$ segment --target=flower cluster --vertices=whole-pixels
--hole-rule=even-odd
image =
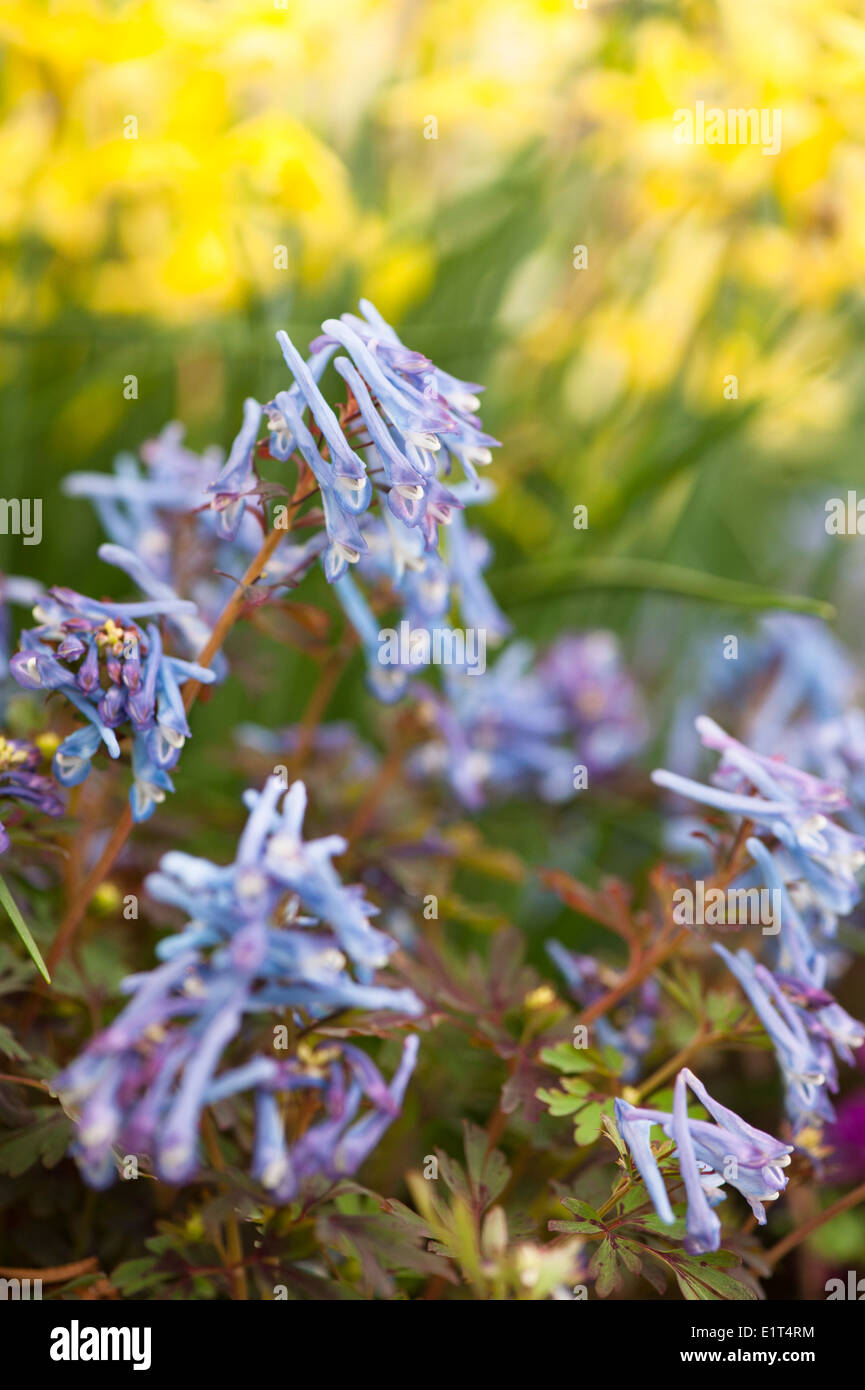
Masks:
[[[65,477],[62,490],[69,496],[89,499],[110,543],[100,547],[100,557],[124,570],[149,598],[170,600],[180,595],[194,602],[196,611],[172,614],[171,624],[189,657],[194,660],[204,648],[232,587],[227,576],[243,573],[262,541],[262,521],[249,511],[230,543],[220,535],[220,514],[210,502],[206,490],[222,468],[223,452],[214,446],[197,455],[185,446],[183,426],[172,422],[156,438],[141,445],[139,461],[127,453],[116,458],[113,473],[73,472]],[[222,678],[228,668],[221,652],[213,661],[217,678]]]
[[[395,948],[395,942],[369,924],[371,909],[357,889],[343,885],[330,860],[348,847],[338,835],[305,842],[302,833],[307,793],[299,781],[286,792],[279,777],[270,778],[261,793],[246,794],[249,816],[233,863],[224,867],[177,851],[167,854],[145,885],[154,899],[183,909],[191,919],[184,929],[159,944],[160,966],[124,982],[132,1000],[120,1014],[54,1082],[54,1090],[77,1116],[76,1157],[89,1183],[107,1187],[115,1173],[115,1152],[151,1155],[158,1176],[176,1184],[190,1179],[198,1168],[198,1129],[204,1107],[248,1091],[254,1092],[256,1124],[253,1174],[277,1202],[290,1201],[304,1178],[319,1172],[331,1176],[355,1171],[397,1113],[416,1058],[418,1038],[409,1036],[390,1086],[364,1052],[346,1042],[312,1051],[303,1044],[288,1058],[255,1050],[255,1020],[270,1013],[285,1034],[340,1010],[369,1008],[415,1018],[423,1007],[412,991],[375,984],[373,975]],[[321,1109],[320,1119],[287,1141],[285,1106],[298,1091],[313,1099],[305,1114]],[[225,1052],[234,1042],[244,1058],[219,1070]]]
[[[0,735],[0,801],[15,803],[22,806],[33,806],[43,815],[58,816],[63,813],[63,805],[50,778],[37,771],[43,757],[38,747],[28,740],[8,739]],[[8,849],[10,843],[8,831],[0,820],[0,855]]]
[[[89,775],[94,755],[103,743],[112,759],[121,756],[118,734],[131,733],[133,776],[130,801],[135,821],[143,821],[174,787],[168,772],[176,765],[189,730],[180,687],[191,678],[208,684],[214,680],[213,671],[165,653],[159,624],[150,620],[143,629],[136,619],[151,618],[182,619],[196,614],[195,604],[172,597],[121,604],[96,601],[67,588],[53,587],[32,610],[38,625],[22,633],[20,649],[11,659],[11,674],[26,689],[60,692],[88,722],[60,743],[52,764],[58,782],[74,787]]]
[[[847,651],[830,630],[818,620],[790,614],[778,614],[764,620],[761,630],[760,658],[747,673],[751,711],[743,733],[749,745],[761,751],[781,751],[788,760],[846,788],[853,806],[847,819],[858,830],[865,831],[865,713],[860,706],[862,679]]]
[[[495,440],[481,431],[474,384],[461,382],[436,368],[427,358],[404,347],[394,331],[367,301],[361,301],[362,319],[350,314],[323,323],[324,334],[311,345],[311,357],[305,360],[285,331],[276,336],[294,381],[263,407],[269,430],[269,453],[273,459],[287,460],[297,451],[319,487],[326,534],[324,565],[328,581],[334,582],[369,549],[360,521],[376,499],[406,529],[418,528],[425,550],[437,549],[439,524],[448,524],[461,501],[441,481],[456,459],[470,478],[476,481],[476,465],[488,463]],[[247,497],[255,490],[254,453],[263,408],[250,397],[245,403],[243,424],[221,472],[207,489],[219,514],[222,536],[233,537],[243,518]],[[349,354],[335,357],[334,367],[349,388],[349,402],[338,417],[319,387],[320,376],[341,347]]]
[[[477,468],[490,463],[495,439],[483,432],[477,414],[479,385],[458,380],[406,346],[368,301],[360,301],[362,314],[327,320],[305,359],[284,331],[276,335],[294,381],[263,406],[251,396],[244,403],[242,424],[225,460],[216,448],[199,455],[184,447],[182,427],[174,423],[141,449],[141,462],[122,454],[110,475],[78,472],[65,479],[65,492],[91,500],[110,542],[99,554],[125,570],[152,599],[189,597],[198,611],[173,620],[191,658],[200,654],[225,599],[225,574],[242,574],[261,543],[266,518],[260,502],[287,490],[282,482],[259,479],[258,455],[283,463],[293,458],[308,470],[319,496],[323,526],[299,544],[284,538],[267,562],[267,585],[296,584],[319,558],[365,651],[371,689],[387,702],[402,697],[413,672],[411,664],[382,666],[378,623],[365,594],[348,573],[353,565],[364,582],[401,609],[401,619],[424,635],[446,623],[456,602],[464,622],[495,643],[510,630],[481,576],[491,554],[485,539],[464,525],[463,508],[489,501],[494,489],[478,477]],[[330,363],[347,386],[347,401],[336,413],[319,386]],[[218,678],[226,671],[221,654],[214,663]],[[263,416],[268,432],[266,443],[258,443]],[[450,481],[456,464],[465,475],[462,481]]]
[[[724,1197],[721,1186],[726,1180],[743,1194],[759,1224],[766,1224],[764,1202],[776,1200],[788,1181],[782,1169],[789,1164],[792,1147],[749,1125],[734,1112],[713,1099],[700,1081],[688,1068],[681,1069],[676,1078],[672,1113],[633,1105],[622,1099],[615,1100],[615,1115],[620,1134],[629,1149],[659,1216],[667,1224],[675,1224],[675,1214],[650,1141],[651,1127],[657,1123],[672,1141],[687,1202],[685,1250],[694,1255],[719,1249],[721,1224],[713,1209]],[[688,1115],[688,1086],[716,1123],[692,1119]]]
[[[534,663],[531,647],[524,643],[511,643],[482,680],[460,671],[445,671],[443,696],[425,688],[422,709],[434,736],[420,751],[415,765],[423,775],[443,775],[462,802],[471,807],[482,806],[490,796],[526,791],[552,803],[565,801],[591,778],[607,775],[638,749],[646,736],[646,723],[637,689],[624,668],[615,638],[604,631],[561,637]]]
[[[734,954],[721,945],[714,946],[741,984],[772,1041],[785,1083],[786,1108],[798,1143],[806,1148],[834,1113],[827,1093],[839,1089],[833,1052],[851,1064],[854,1050],[865,1044],[865,1026],[850,1017],[825,988],[838,918],[851,912],[862,894],[856,875],[865,862],[865,841],[831,818],[850,806],[843,787],[795,768],[782,759],[758,753],[726,734],[714,721],[702,716],[696,724],[704,744],[722,755],[711,787],[663,770],[653,773],[657,785],[735,816],[759,830],[745,841],[753,865],[744,878],[757,878],[779,897],[782,921],[774,973],[743,949]]]

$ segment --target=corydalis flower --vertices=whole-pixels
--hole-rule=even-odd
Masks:
[[[0,684],[5,683],[9,673],[9,664],[12,626],[9,605],[20,605],[31,610],[43,592],[41,584],[28,578],[4,574],[0,573]]]
[[[852,1050],[865,1044],[865,1027],[854,1019],[823,989],[785,974],[774,975],[744,950],[732,953],[717,943],[713,948],[726,963],[740,984],[764,1026],[775,1051],[785,1085],[785,1104],[796,1136],[833,1119],[834,1111],[827,1095],[838,1091],[837,1071],[832,1048],[849,1063],[855,1061]]]
[[[369,924],[370,909],[357,889],[343,885],[330,860],[348,847],[339,836],[305,842],[301,833],[307,793],[299,782],[287,792],[274,776],[260,793],[246,796],[250,814],[233,863],[222,867],[178,851],[167,854],[145,884],[152,898],[182,908],[191,919],[182,931],[163,940],[157,950],[164,963],[123,983],[131,1002],[54,1083],[56,1092],[79,1117],[75,1155],[89,1183],[102,1187],[114,1180],[114,1151],[152,1154],[157,1173],[166,1181],[185,1182],[198,1170],[198,1127],[205,1106],[251,1090],[257,1119],[253,1172],[279,1202],[290,1200],[304,1176],[352,1172],[375,1144],[398,1110],[416,1056],[417,1040],[409,1039],[390,1087],[364,1052],[347,1044],[313,1055],[301,1048],[293,1059],[258,1052],[219,1069],[231,1044],[249,1052],[246,1019],[267,1014],[302,1025],[340,1009],[375,1009],[413,1017],[423,1010],[414,992],[374,983],[373,973],[395,949],[395,942]],[[276,1095],[300,1089],[320,1094],[324,1117],[290,1144]]]
[[[0,734],[0,803],[11,802],[23,806],[31,806],[42,814],[55,817],[63,813],[63,805],[50,778],[36,771],[40,764],[42,756],[37,746],[26,740],[8,739]],[[8,849],[10,842],[7,830],[0,820],[0,855]]]
[[[482,577],[491,552],[484,538],[467,527],[462,513],[453,515],[443,552],[427,550],[421,533],[404,525],[386,511],[380,519],[372,519],[363,531],[368,548],[358,563],[358,578],[379,586],[387,584],[386,601],[400,604],[399,622],[408,626],[417,663],[390,664],[383,661],[383,620],[376,617],[354,574],[346,573],[334,583],[334,590],[359,639],[366,659],[368,688],[382,701],[390,704],[403,697],[423,660],[422,650],[433,651],[437,633],[448,653],[461,645],[464,654],[474,641],[476,659],[482,640],[485,664],[487,643],[498,643],[510,628]],[[488,500],[489,490],[484,488],[476,498],[470,495],[466,484],[458,484],[455,489],[467,502]],[[457,607],[461,625],[455,629],[449,627],[449,617]]]
[[[344,347],[377,399],[390,426],[403,435],[410,458],[423,473],[435,466],[429,455],[443,449],[450,459],[459,462],[467,477],[476,479],[476,468],[491,463],[491,449],[500,442],[483,432],[477,413],[482,385],[457,379],[435,366],[428,358],[405,347],[394,330],[368,300],[360,300],[361,318],[347,313],[338,320],[325,320],[323,337],[310,345],[312,350],[338,345]]]
[[[209,639],[213,626],[226,603],[231,587],[227,575],[243,573],[262,542],[262,521],[253,511],[245,514],[230,542],[223,537],[220,523],[222,515],[208,500],[206,489],[219,472],[223,451],[211,447],[199,455],[184,447],[182,426],[170,423],[158,437],[140,446],[140,461],[127,453],[116,458],[113,473],[74,472],[63,479],[63,490],[69,496],[89,499],[111,544],[100,547],[100,557],[126,571],[146,596],[156,599],[178,597],[178,591],[195,602],[198,612],[174,615],[170,624],[182,641],[184,654],[195,660]],[[218,677],[228,669],[220,653],[213,664]],[[268,572],[272,576],[281,568],[275,558]]]
[[[615,1103],[616,1124],[629,1149],[658,1215],[666,1224],[673,1225],[676,1217],[650,1141],[651,1128],[656,1123],[673,1142],[687,1202],[685,1250],[694,1255],[719,1249],[722,1225],[713,1209],[724,1197],[721,1187],[726,1180],[744,1195],[759,1224],[766,1224],[764,1202],[776,1199],[788,1181],[782,1169],[789,1163],[792,1147],[753,1127],[711,1097],[699,1079],[687,1068],[682,1069],[675,1080],[673,1113],[633,1105],[619,1098]],[[687,1090],[688,1086],[716,1123],[690,1119],[687,1110]]]
[[[613,633],[600,630],[562,636],[542,654],[539,664],[540,674],[555,699],[565,710],[576,754],[590,775],[607,775],[635,754],[647,738],[648,724],[640,694],[623,661],[619,645]]]
[[[121,755],[117,730],[132,732],[133,783],[129,798],[135,821],[145,820],[173,786],[168,771],[175,766],[189,731],[180,688],[189,679],[212,683],[214,672],[163,652],[160,628],[152,621],[142,628],[136,619],[195,615],[195,605],[173,597],[123,604],[98,602],[67,588],[52,588],[33,610],[38,626],[22,633],[20,650],[11,658],[11,673],[19,684],[30,690],[60,691],[88,723],[63,741],[54,755],[54,773],[61,785],[76,785],[88,777],[94,755],[103,743],[112,759]]]
[[[325,321],[323,335],[311,343],[310,356],[305,359],[285,331],[276,336],[293,381],[262,408],[252,397],[245,402],[243,424],[219,477],[206,485],[224,537],[233,537],[243,515],[247,497],[259,490],[253,462],[262,409],[269,429],[268,452],[273,459],[286,460],[297,451],[318,483],[326,530],[323,560],[328,581],[335,582],[368,551],[363,518],[376,500],[384,512],[407,529],[417,529],[424,549],[433,553],[438,547],[438,527],[449,524],[462,503],[444,481],[456,459],[474,486],[477,480],[476,467],[490,462],[496,441],[482,431],[475,410],[479,404],[474,383],[461,382],[436,368],[427,358],[406,348],[369,302],[361,301],[362,318],[351,315]],[[338,416],[320,388],[321,377],[330,360],[350,391],[348,406]]]
[[[582,764],[590,775],[608,773],[645,738],[645,723],[637,693],[622,664],[614,638],[610,634],[595,633],[561,639],[537,662],[528,643],[512,643],[483,675],[444,670],[442,695],[425,690],[422,708],[434,737],[414,760],[421,775],[444,775],[464,805],[480,807],[492,796],[528,790],[555,804],[573,796],[577,766]]]
[[[827,912],[845,914],[850,912],[862,893],[855,876],[865,862],[865,841],[829,818],[829,814],[842,810],[849,804],[843,789],[790,766],[781,760],[757,754],[732,738],[707,717],[699,717],[695,723],[704,744],[723,753],[715,779],[717,786],[708,786],[661,769],[652,773],[653,782],[681,795],[753,822],[780,842],[790,861],[791,869],[806,882],[811,893]],[[750,785],[757,789],[758,796],[746,790]]]

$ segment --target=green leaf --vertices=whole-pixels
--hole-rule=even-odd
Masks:
[[[24,945],[46,982],[50,983],[50,977],[40,952],[2,876],[0,876],[0,903],[4,907]]]
[[[0,1054],[14,1060],[26,1061],[29,1057],[29,1053],[21,1045],[7,1026],[0,1024]]]
[[[618,1267],[616,1253],[610,1241],[604,1239],[589,1264],[589,1274],[593,1279],[596,1294],[602,1298],[606,1297],[609,1293],[621,1286],[622,1280]]]
[[[488,1138],[486,1131],[468,1121],[463,1121],[464,1141],[468,1172],[475,1200],[473,1204],[478,1214],[482,1214],[497,1199],[509,1180],[511,1171],[502,1152],[497,1149],[487,1152]]]
[[[755,1301],[757,1296],[754,1290],[733,1276],[725,1272],[723,1266],[740,1263],[737,1257],[728,1251],[720,1251],[702,1256],[689,1257],[677,1255],[667,1258],[676,1276],[680,1288],[687,1299],[706,1301]]]
[[[17,1130],[0,1141],[0,1172],[15,1177],[26,1171],[40,1161],[48,1168],[54,1167],[64,1156],[71,1138],[72,1123],[59,1107],[38,1107],[33,1112],[34,1122],[22,1129]]]
[[[603,1112],[601,1103],[593,1101],[583,1107],[576,1119],[574,1133],[575,1142],[580,1146],[592,1143],[598,1138],[601,1132]]]
[[[629,1272],[638,1275],[642,1272],[641,1247],[634,1242],[619,1237],[616,1242],[616,1250],[619,1257]]]
[[[491,583],[500,601],[510,604],[542,598],[571,597],[580,589],[625,589],[643,592],[661,592],[736,608],[763,610],[780,609],[812,615],[831,621],[836,609],[829,603],[809,596],[789,594],[741,581],[658,561],[637,558],[611,557],[584,560],[556,557],[545,561],[511,567],[508,572],[491,576]]]
[[[560,1198],[561,1203],[564,1207],[575,1215],[586,1220],[593,1220],[598,1224],[602,1224],[596,1211],[586,1202],[574,1197],[567,1196]]]
[[[578,1049],[573,1047],[572,1043],[562,1042],[553,1047],[548,1047],[541,1050],[540,1056],[542,1061],[559,1071],[566,1073],[574,1073],[596,1071],[598,1067],[598,1058],[588,1049]]]
[[[548,1222],[548,1228],[551,1232],[572,1234],[591,1235],[597,1236],[603,1228],[602,1224],[597,1221],[575,1221],[554,1219]]]
[[[549,1221],[548,1228],[552,1231],[574,1234],[589,1234],[597,1236],[605,1230],[605,1223],[595,1210],[587,1203],[569,1194],[557,1184],[553,1184],[561,1204],[579,1219],[575,1221]]]
[[[569,1094],[559,1090],[549,1090],[542,1088],[536,1092],[537,1098],[543,1101],[549,1108],[551,1115],[558,1117],[574,1113],[585,1105],[585,1096],[586,1092]]]
[[[143,1257],[123,1262],[112,1272],[111,1283],[121,1293],[130,1296],[167,1281],[172,1277],[170,1273],[159,1270],[158,1261],[151,1257]]]

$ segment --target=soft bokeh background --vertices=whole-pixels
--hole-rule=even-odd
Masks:
[[[101,467],[178,417],[193,446],[231,443],[245,394],[266,400],[285,380],[272,332],[283,326],[302,343],[363,292],[397,323],[406,340],[458,375],[487,382],[485,422],[504,442],[492,470],[501,491],[483,521],[498,551],[492,583],[520,630],[542,638],[566,626],[609,625],[628,635],[645,679],[658,681],[658,710],[689,680],[696,640],[707,630],[747,634],[748,610],[608,586],[629,580],[625,560],[661,561],[745,582],[841,600],[841,630],[859,644],[857,538],[826,540],[823,504],[859,479],[865,230],[865,104],[861,99],[865,25],[857,4],[822,0],[657,4],[559,0],[291,0],[130,0],[9,0],[2,13],[0,228],[4,309],[0,354],[4,495],[44,497],[44,542],[37,548],[0,536],[2,568],[102,594],[117,579],[95,557],[99,529],[86,504],[62,499],[57,482],[70,468]],[[771,158],[758,146],[681,146],[673,140],[673,112],[696,102],[781,109],[782,152]],[[278,652],[283,680],[262,693],[262,718],[290,721],[296,666]],[[575,504],[589,506],[589,531],[572,529]],[[138,377],[138,399],[124,399],[127,376]],[[738,400],[723,397],[728,376],[738,377]],[[587,248],[588,268],[574,268],[576,246]]]
[[[102,468],[177,417],[194,447],[231,443],[247,393],[266,401],[286,378],[272,333],[283,326],[301,343],[366,293],[410,343],[457,375],[486,382],[484,422],[504,443],[491,469],[500,493],[481,522],[497,548],[491,582],[519,632],[538,638],[598,623],[618,630],[650,694],[659,735],[682,689],[697,682],[705,635],[753,632],[749,608],[655,592],[654,562],[837,602],[842,635],[861,647],[858,538],[826,538],[824,502],[861,482],[862,272],[865,261],[865,22],[854,0],[722,0],[670,5],[530,0],[144,0],[8,0],[2,15],[0,214],[4,308],[0,353],[4,496],[43,496],[44,540],[38,548],[0,536],[0,567],[102,595],[119,581],[96,557],[100,531],[87,503],[62,498],[58,480],[71,468]],[[695,104],[780,108],[784,141],[777,157],[756,146],[677,145],[672,113]],[[271,643],[255,712],[270,725],[295,719],[316,670]],[[199,711],[196,782],[220,786],[211,737],[250,711],[242,683],[232,678],[214,709]],[[361,664],[337,692],[335,713],[359,710]],[[588,505],[589,530],[574,531],[573,506]],[[138,378],[138,399],[123,396],[127,376]],[[738,399],[724,399],[728,376],[738,377]]]
[[[454,371],[490,383],[485,414],[506,445],[494,468],[503,485],[492,521],[505,557],[652,555],[749,580],[810,579],[792,556],[805,539],[787,515],[787,502],[827,496],[857,476],[865,242],[865,106],[861,99],[865,30],[859,5],[823,0],[658,4],[557,0],[268,0],[131,0],[9,0],[3,11],[0,233],[4,244],[2,361],[5,492],[45,496],[46,542],[38,554],[15,545],[11,563],[57,580],[76,569],[81,587],[97,581],[87,556],[97,535],[83,505],[61,505],[56,480],[69,467],[106,466],[118,448],[133,448],[171,416],[185,420],[193,444],[231,441],[245,393],[266,397],[284,376],[271,333],[282,325],[302,337],[364,292],[400,324],[406,338]],[[781,108],[784,146],[776,158],[753,146],[677,146],[672,112],[695,103]],[[590,533],[575,539],[569,518],[576,501],[590,505]],[[723,400],[724,376],[739,376],[739,402]],[[123,376],[139,377],[139,400],[124,400]],[[573,269],[576,244],[588,247],[588,269]],[[274,247],[286,246],[287,269],[274,269]]]
[[[286,380],[273,332],[284,327],[301,345],[364,293],[396,324],[405,340],[456,375],[485,382],[484,424],[504,442],[491,469],[500,493],[479,521],[497,549],[491,584],[521,634],[545,639],[568,627],[614,627],[649,694],[657,747],[678,695],[695,683],[707,634],[752,635],[755,613],[709,582],[709,600],[660,592],[671,577],[656,564],[836,603],[840,633],[862,657],[860,541],[825,536],[824,501],[865,483],[861,461],[865,240],[865,19],[856,0],[680,0],[679,4],[536,0],[6,0],[0,15],[0,158],[2,495],[43,497],[45,538],[38,548],[0,536],[0,568],[102,595],[119,581],[95,556],[100,534],[87,503],[63,499],[58,482],[72,468],[104,468],[174,419],[185,421],[191,446],[230,445],[246,394],[266,401]],[[633,802],[555,832],[520,803],[492,813],[491,840],[576,872],[606,860],[624,874],[655,837],[655,817]],[[172,816],[221,809],[226,845],[237,828],[237,784],[224,778],[225,729],[250,714],[249,669],[238,663],[219,699],[201,707]],[[672,113],[695,104],[780,109],[783,148],[676,145]],[[252,658],[254,716],[273,726],[295,720],[316,674],[311,664],[273,643]],[[333,712],[370,722],[359,662],[338,689]],[[509,912],[540,931],[545,906],[532,896]],[[588,505],[589,530],[573,530],[573,507]],[[124,399],[124,378],[138,377],[138,399]],[[723,396],[728,376],[738,377],[738,400]],[[323,582],[311,577],[307,597],[324,596]],[[587,248],[587,268],[573,266],[577,246]]]

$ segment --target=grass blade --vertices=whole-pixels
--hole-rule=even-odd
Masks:
[[[4,879],[0,875],[0,903],[4,907],[27,950],[46,982],[50,984],[50,976],[37,945],[18,908]]]
[[[737,608],[764,610],[782,609],[830,620],[835,616],[835,609],[830,603],[809,596],[784,593],[753,584],[654,560],[609,558],[578,561],[564,559],[516,567],[490,576],[491,586],[499,599],[509,604],[558,597],[571,597],[580,589],[629,589],[641,592],[661,592]]]

